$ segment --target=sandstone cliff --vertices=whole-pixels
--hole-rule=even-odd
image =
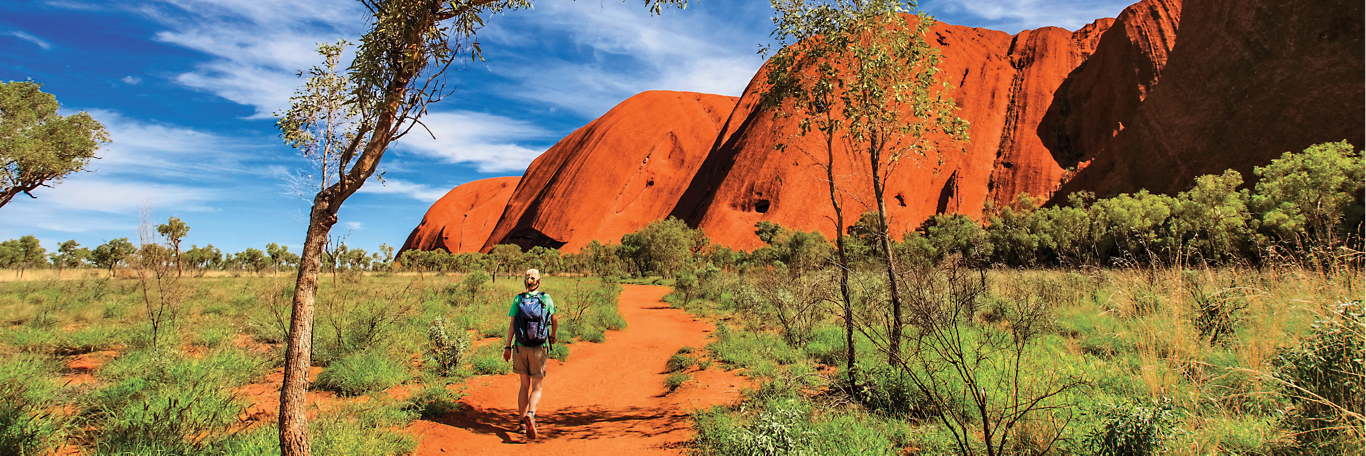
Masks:
[[[470,182],[456,187],[436,202],[428,211],[420,223],[410,234],[398,253],[413,249],[430,251],[439,249],[454,253],[474,252],[479,250],[492,232],[503,212],[520,178],[516,177],[499,177]]]
[[[605,243],[619,242],[621,236],[667,216],[712,147],[721,125],[735,106],[736,98],[698,93],[651,91],[627,99],[602,116],[563,139],[534,161],[517,187],[496,227],[483,246],[484,252],[501,243],[519,244],[525,249],[534,246],[545,246],[573,252],[595,239]]]

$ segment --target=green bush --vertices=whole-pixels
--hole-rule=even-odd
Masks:
[[[449,390],[447,382],[440,381],[426,385],[409,399],[407,409],[417,412],[421,418],[426,419],[438,418],[452,412],[460,410],[461,404],[457,401],[465,395],[460,392]]]
[[[502,356],[502,347],[495,344],[488,344],[476,349],[471,359],[471,363],[475,374],[480,375],[500,375],[512,372],[512,366],[510,362],[504,360]]]
[[[675,372],[667,376],[664,383],[669,392],[675,391],[692,378],[689,374],[679,372]]]
[[[567,344],[555,344],[551,346],[548,354],[549,358],[558,360],[562,363],[566,362],[570,354],[570,349]]]
[[[467,350],[471,344],[470,337],[465,330],[457,328],[452,334],[448,334],[446,320],[441,317],[436,317],[428,328],[428,356],[433,362],[434,369],[439,375],[446,376],[453,375],[462,364]]]
[[[1366,330],[1366,320],[1361,301],[1341,304],[1329,317],[1315,323],[1309,335],[1296,346],[1282,351],[1277,357],[1275,377],[1284,383],[1283,394],[1295,405],[1285,419],[1288,425],[1299,433],[1298,438],[1304,450],[1326,454],[1338,452],[1355,452],[1361,449],[1363,405],[1366,401],[1363,391],[1363,381],[1366,377],[1362,360],[1366,358],[1363,335]]]
[[[186,359],[162,352],[132,352],[109,363],[101,371],[113,384],[91,394],[83,418],[92,423],[98,423],[95,446],[98,451],[105,453],[197,453],[213,442],[214,437],[236,423],[244,405],[231,391],[263,373],[263,364],[236,350],[227,350],[199,360]]]
[[[342,358],[334,362],[319,374],[316,383],[319,388],[330,390],[346,396],[355,396],[376,393],[398,385],[411,378],[403,359],[381,350],[365,350]]]
[[[27,353],[0,357],[0,365],[5,366],[0,371],[0,454],[44,454],[63,441],[66,428],[66,420],[62,415],[51,413],[58,386],[49,379],[55,376],[57,366],[50,361]]]
[[[670,357],[666,364],[666,372],[677,372],[686,370],[694,364],[694,360],[693,358],[683,354],[675,354]]]
[[[1102,403],[1093,414],[1097,417],[1096,428],[1085,438],[1094,453],[1102,456],[1117,455],[1148,455],[1166,451],[1165,443],[1171,437],[1179,418],[1170,399],[1140,404],[1125,401],[1116,403]]]

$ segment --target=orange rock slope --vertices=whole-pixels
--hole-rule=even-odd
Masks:
[[[963,145],[939,140],[939,154],[903,160],[887,182],[886,202],[893,233],[911,230],[935,213],[960,213],[979,217],[986,202],[1005,203],[1021,192],[1048,196],[1065,176],[1044,139],[1054,128],[1041,124],[1053,105],[1057,90],[1106,40],[1132,52],[1115,58],[1126,64],[1152,68],[1162,64],[1178,14],[1135,14],[1128,11],[1117,20],[1103,18],[1075,32],[1052,27],[1024,31],[1013,36],[998,31],[941,24],[932,28],[930,41],[943,52],[940,75],[949,83],[961,117],[971,122],[970,141]],[[793,119],[774,119],[773,113],[756,108],[762,77],[755,77],[727,126],[725,136],[710,156],[673,214],[704,230],[717,242],[748,250],[761,245],[751,228],[762,219],[803,230],[819,230],[829,236],[836,234],[835,220],[821,158],[802,152],[823,150],[816,137],[795,137]],[[867,158],[837,145],[835,172],[842,194],[846,227],[863,212],[876,210]],[[1078,106],[1109,105],[1120,94],[1079,94]],[[1129,9],[1146,7],[1166,11],[1180,10],[1172,1],[1148,0]],[[794,144],[781,153],[772,149],[779,141]],[[1161,31],[1157,34],[1129,33],[1133,29]],[[1118,116],[1104,112],[1096,116]]]
[[[988,204],[1006,204],[1021,193],[1060,199],[1072,191],[1089,190],[1103,196],[1145,188],[1168,194],[1186,189],[1196,176],[1234,167],[1250,179],[1251,168],[1314,143],[1346,139],[1360,148],[1366,140],[1362,3],[1339,0],[1297,2],[1213,0],[1184,7],[1181,0],[1143,0],[1113,19],[1101,19],[1074,32],[1048,26],[1011,35],[993,30],[938,24],[927,38],[943,52],[939,76],[950,85],[961,117],[971,122],[970,141],[960,144],[938,139],[939,153],[902,160],[887,183],[886,202],[894,233],[906,232],[936,213],[960,213],[979,218]],[[637,95],[558,143],[532,164],[481,247],[485,251],[500,243],[549,246],[573,252],[592,240],[609,241],[671,214],[705,230],[714,242],[745,250],[761,246],[753,226],[763,220],[834,237],[836,229],[818,136],[796,137],[796,121],[758,107],[762,69],[740,98],[688,93],[648,92]],[[837,144],[834,167],[847,227],[864,211],[875,210],[867,159]],[[426,231],[444,224],[429,213]]]
[[[1198,175],[1219,173],[1232,167],[1251,182],[1253,166],[1263,166],[1287,151],[1299,151],[1315,143],[1347,140],[1360,149],[1366,141],[1366,83],[1366,56],[1363,52],[1363,3],[1358,0],[1319,0],[1299,2],[1222,0],[1189,3],[1182,15],[1180,32],[1159,81],[1127,122],[1116,126],[1112,143],[1074,156],[1094,160],[1057,193],[1061,196],[1076,190],[1091,190],[1102,196],[1142,189],[1169,194],[1187,189]],[[1078,80],[1073,87],[1113,84],[1103,79]]]
[[[721,125],[735,106],[736,97],[682,92],[650,91],[633,96],[553,146],[530,165],[497,225],[483,246],[486,252],[499,243],[519,244],[525,249],[535,246],[545,246],[571,252],[596,239],[604,243],[619,242],[621,236],[667,216],[712,147]]]
[[[439,249],[454,253],[476,252],[483,246],[503,212],[520,178],[516,177],[497,177],[470,182],[454,188],[434,204],[425,215],[422,221],[411,233],[399,253],[412,249],[431,251]]]

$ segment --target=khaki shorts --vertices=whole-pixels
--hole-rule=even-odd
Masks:
[[[513,362],[513,372],[534,377],[545,377],[548,358],[548,345],[543,345],[539,347],[530,347],[514,345]]]

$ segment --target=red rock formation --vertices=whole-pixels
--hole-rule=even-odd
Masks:
[[[1091,190],[1102,196],[1141,189],[1169,193],[1185,190],[1196,176],[1236,169],[1251,181],[1253,167],[1263,165],[1287,151],[1299,151],[1314,143],[1347,140],[1360,148],[1366,140],[1366,103],[1364,99],[1363,4],[1360,0],[1317,0],[1300,2],[1220,0],[1190,3],[1181,14],[1181,28],[1160,79],[1109,146],[1094,151],[1094,161],[1058,192],[1059,196],[1078,190]]]
[[[421,222],[410,234],[399,253],[412,249],[431,251],[439,249],[454,253],[475,252],[483,246],[503,212],[520,178],[516,177],[497,177],[470,182],[456,187],[436,202],[428,211]]]
[[[979,216],[986,202],[1006,203],[1019,194],[1050,195],[1065,175],[1040,135],[1040,123],[1053,104],[1057,88],[1094,52],[1116,20],[1103,18],[1075,32],[1051,27],[1025,31],[1013,36],[997,31],[941,24],[932,29],[931,43],[943,52],[940,75],[953,86],[952,93],[960,109],[958,115],[971,123],[971,142],[957,146],[941,139],[939,155],[903,161],[886,186],[888,211],[893,233],[909,231],[934,214],[949,212]],[[763,219],[805,231],[818,230],[831,237],[836,231],[821,158],[802,153],[824,151],[816,137],[791,137],[795,120],[773,118],[773,112],[756,109],[762,73],[751,82],[713,151],[673,214],[704,230],[717,242],[746,250],[760,245],[752,226]],[[863,211],[875,210],[867,159],[837,145],[835,170],[844,192],[845,225],[852,224]],[[1175,29],[1174,25],[1151,27],[1127,21],[1175,20],[1175,15],[1154,17],[1131,13],[1118,30]],[[1143,42],[1139,49],[1161,49],[1161,56],[1169,44]],[[774,143],[790,142],[786,151],[774,151]],[[1141,62],[1137,65],[1160,68],[1160,63]],[[1173,3],[1149,0],[1140,5]]]
[[[618,243],[621,236],[667,216],[712,147],[722,123],[735,106],[737,98],[697,93],[650,91],[629,98],[604,115],[566,137],[533,162],[515,191],[495,229],[482,248],[487,252],[496,244],[515,243],[523,247],[548,246],[572,253],[593,240]]]

